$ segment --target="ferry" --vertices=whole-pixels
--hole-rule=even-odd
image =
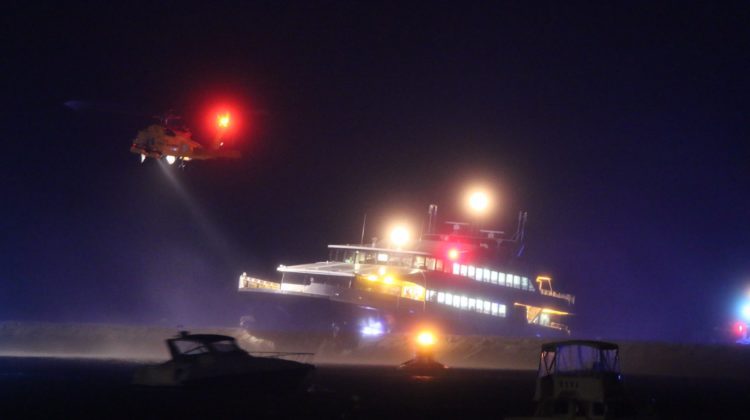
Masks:
[[[247,311],[240,323],[257,334],[266,331],[312,330],[355,340],[395,332],[411,332],[420,325],[433,325],[443,334],[470,335],[474,334],[525,337],[565,337],[571,334],[569,323],[575,303],[575,295],[554,290],[551,276],[525,272],[519,260],[523,253],[527,212],[520,212],[514,233],[507,235],[502,231],[481,229],[475,224],[447,221],[439,228],[437,218],[437,205],[429,205],[425,232],[412,240],[404,228],[395,228],[388,239],[374,239],[368,243],[328,245],[328,259],[318,262],[278,266],[279,280],[258,279],[243,272],[239,279],[239,291],[247,301]]]

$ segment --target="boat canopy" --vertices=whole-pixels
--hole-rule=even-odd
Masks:
[[[540,359],[539,372],[539,377],[555,374],[577,374],[620,373],[619,358],[619,348],[616,344],[604,342],[583,340],[572,340],[560,342],[548,343],[543,345]]]

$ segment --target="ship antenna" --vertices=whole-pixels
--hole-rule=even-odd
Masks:
[[[519,214],[518,224],[517,231],[515,237],[516,244],[517,248],[516,257],[521,257],[525,248],[525,227],[527,219],[527,212],[521,211]]]
[[[428,208],[428,220],[427,233],[430,234],[434,233],[433,231],[435,222],[436,222],[438,206],[435,204],[430,204]]]
[[[513,237],[513,241],[518,241],[520,237],[521,233],[521,228],[523,215],[523,211],[519,211],[516,231]]]
[[[360,245],[364,245],[364,241],[365,229],[366,225],[367,213],[364,213],[362,228],[361,235],[361,240]]]

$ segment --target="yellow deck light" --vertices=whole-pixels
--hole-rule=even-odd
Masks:
[[[418,345],[422,347],[431,347],[436,343],[436,339],[434,334],[430,331],[421,331],[417,336],[416,340]]]

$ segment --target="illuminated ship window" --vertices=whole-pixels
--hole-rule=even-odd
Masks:
[[[432,290],[428,290],[427,293],[427,300],[430,301],[434,301],[435,299],[436,291]]]
[[[491,271],[491,273],[490,280],[492,284],[497,284],[498,282],[498,273],[495,271]]]
[[[521,277],[521,288],[525,290],[527,289],[528,283],[528,279],[525,277]]]
[[[516,288],[520,288],[520,276],[514,275],[513,278],[513,287]]]
[[[485,271],[481,268],[477,268],[475,277],[477,281],[482,281],[483,277],[483,272]]]
[[[474,277],[475,273],[475,267],[473,266],[468,266],[468,276],[470,277]]]
[[[383,253],[379,253],[377,256],[377,260],[380,262],[387,262],[388,260],[388,254]]]
[[[460,273],[460,264],[456,263],[454,263],[453,266],[453,274],[455,275],[459,275]]]
[[[417,267],[417,262],[410,256],[389,255],[387,261],[392,265],[396,265],[406,267]]]
[[[498,284],[504,286],[505,284],[505,274],[501,272],[499,272],[498,275]]]
[[[415,268],[424,269],[426,266],[425,262],[425,258],[422,256],[415,256],[414,259],[414,266]]]
[[[436,268],[435,263],[436,265],[436,262],[434,258],[432,258],[428,257],[427,259],[426,257],[426,268],[430,270],[435,270]]]
[[[484,269],[483,272],[483,281],[486,282],[490,282],[490,270],[488,269]]]
[[[442,271],[443,269],[443,261],[439,259],[437,261],[436,259],[436,264],[435,269],[438,271]]]
[[[500,317],[505,317],[505,305],[477,298],[472,298],[465,296],[456,295],[446,292],[440,292],[433,290],[428,290],[427,296],[430,301],[436,301],[441,304],[463,310]]]
[[[465,265],[461,265],[460,268],[460,275],[465,276],[467,276],[467,266]]]

